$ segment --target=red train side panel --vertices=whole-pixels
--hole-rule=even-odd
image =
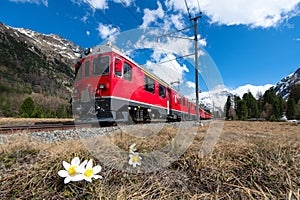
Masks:
[[[119,50],[113,46],[105,45],[99,47],[95,47],[90,51],[85,52],[85,54],[75,67],[76,75],[74,86],[73,105],[75,113],[85,118],[97,116],[97,120],[101,122],[118,121],[132,121],[137,122],[141,121],[145,122],[157,119],[162,119],[170,121],[191,120],[195,119],[196,112],[194,103],[190,101],[169,85],[137,64],[132,60],[126,56]],[[200,108],[198,113],[202,119],[209,119],[213,116]]]

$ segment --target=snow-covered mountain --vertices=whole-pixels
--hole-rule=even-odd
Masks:
[[[274,88],[275,91],[277,95],[281,95],[284,99],[287,99],[291,91],[291,89],[294,85],[299,84],[300,84],[300,68],[298,68],[295,72],[282,79],[280,82],[278,82]]]
[[[249,92],[250,91],[253,95],[255,98],[259,94],[263,95],[265,91],[269,89],[275,85],[269,84],[268,84],[261,86],[255,86],[250,84],[246,84],[248,85],[241,86],[235,89],[229,89],[225,87],[220,87],[214,90],[215,91],[204,92],[200,93],[199,98],[202,107],[205,107],[214,112],[220,113],[224,110],[224,106],[226,102],[228,96],[232,96],[234,95],[242,97],[244,94]]]
[[[8,33],[18,41],[22,41],[26,43],[28,45],[28,49],[36,53],[38,53],[39,50],[50,55],[59,55],[64,58],[66,59],[66,62],[68,62],[67,60],[74,60],[74,59],[78,58],[80,51],[82,51],[82,48],[72,42],[61,37],[55,34],[44,34],[31,30],[23,28],[16,28],[5,25],[0,22],[0,32],[6,32]]]

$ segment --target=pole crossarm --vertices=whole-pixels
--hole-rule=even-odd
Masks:
[[[165,37],[170,35],[176,33],[189,29],[194,27],[195,26],[191,26],[178,30],[168,33],[162,35],[157,37],[157,40],[162,37]]]

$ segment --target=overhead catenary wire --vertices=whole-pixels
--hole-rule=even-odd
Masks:
[[[133,18],[140,24],[143,24],[140,22],[142,22],[132,11],[128,6],[126,6],[123,0],[120,0],[120,2],[125,9],[128,10],[129,14],[130,12],[130,16],[131,14]]]
[[[138,18],[125,4],[123,0],[120,0],[121,3],[123,7],[129,11],[129,12],[137,22],[141,24],[140,22],[141,22]],[[160,69],[172,80],[172,76],[163,68]],[[176,68],[172,62],[171,63],[172,67],[176,70],[174,71],[178,71],[176,72],[179,73],[178,69]],[[166,56],[169,60],[169,56],[168,55],[164,50],[160,49]],[[144,55],[146,54],[142,51],[142,52]]]
[[[120,27],[116,26],[109,18],[102,13],[101,12],[97,12],[98,13],[113,27],[118,28],[116,29],[120,30]],[[138,23],[140,23],[140,21],[136,15],[128,8],[126,6],[123,0],[120,1],[120,2],[125,9],[127,9],[134,19],[137,20]],[[89,0],[87,0],[86,3],[96,12],[98,10]],[[172,76],[163,68],[160,69],[172,80]],[[179,75],[179,72],[177,68],[176,68],[172,62],[171,61],[171,65]],[[170,60],[169,56],[163,49],[159,49],[166,55],[166,57]],[[147,56],[142,50],[141,53]],[[124,36],[130,40],[130,38],[128,38],[126,34]],[[93,18],[97,21],[98,21],[95,17]]]
[[[188,5],[186,0],[185,1],[185,3],[188,14],[190,19],[192,18],[190,12]]]

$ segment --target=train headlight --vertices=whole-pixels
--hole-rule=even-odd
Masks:
[[[105,89],[106,88],[106,84],[99,84],[99,89]]]
[[[109,83],[102,83],[98,85],[98,88],[101,89],[108,89],[109,87]]]

